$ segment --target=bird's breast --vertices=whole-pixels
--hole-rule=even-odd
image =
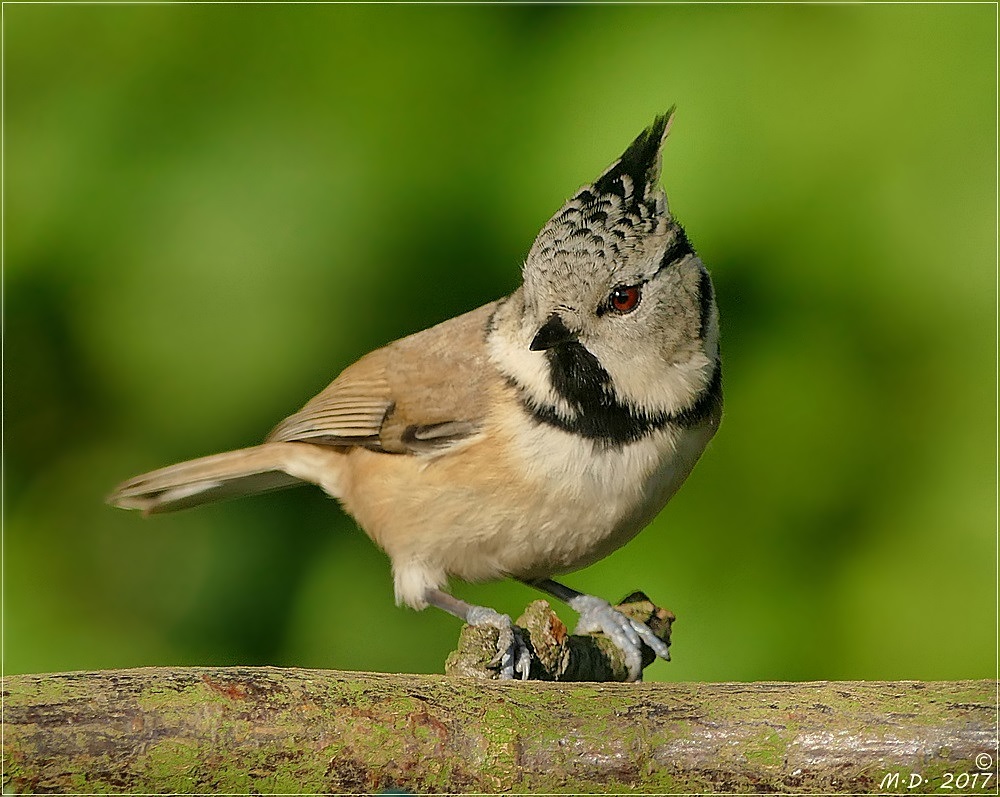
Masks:
[[[342,497],[345,507],[388,554],[398,572],[408,568],[436,574],[433,583],[450,576],[473,582],[506,577],[537,578],[573,571],[601,559],[628,541],[656,515],[686,478],[712,433],[666,426],[629,445],[611,447],[529,418],[517,404],[509,403],[489,418],[479,435],[435,457],[396,456],[356,449],[352,452],[351,481]]]
[[[532,552],[521,565],[527,572],[512,573],[524,577],[537,577],[575,570],[601,559],[624,544],[649,523],[684,482],[711,434],[669,426],[653,431],[633,443],[611,447],[539,422],[526,426],[522,423],[515,434],[516,442],[513,448],[525,487],[524,493],[534,496],[534,528],[525,529],[525,547]]]

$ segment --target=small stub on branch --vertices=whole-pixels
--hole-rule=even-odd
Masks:
[[[530,604],[515,623],[532,653],[530,680],[611,682],[628,680],[628,669],[622,651],[601,633],[578,635],[571,634],[546,601],[540,599]],[[498,678],[497,668],[489,665],[495,657],[499,632],[496,628],[466,625],[462,629],[456,650],[449,655],[445,667],[446,674],[491,679]],[[669,645],[674,614],[668,610],[658,607],[642,592],[633,592],[614,607],[629,618],[643,622],[661,639]],[[655,653],[644,645],[642,667],[646,667],[655,660]]]

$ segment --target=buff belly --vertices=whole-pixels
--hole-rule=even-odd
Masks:
[[[653,518],[685,480],[711,433],[665,429],[631,445],[605,450],[591,442],[544,425],[528,428],[521,423],[513,436],[502,424],[449,450],[446,456],[394,456],[358,448],[351,450],[337,497],[370,537],[389,555],[393,565],[397,601],[422,609],[426,588],[442,588],[451,576],[467,581],[488,581],[507,577],[542,578],[579,569],[604,557],[632,538]],[[490,436],[516,437],[506,446],[487,445]],[[517,452],[498,462],[496,451]]]

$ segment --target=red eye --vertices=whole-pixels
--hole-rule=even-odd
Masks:
[[[610,308],[619,313],[624,314],[630,312],[635,309],[639,302],[641,297],[641,293],[640,286],[619,286],[612,291],[609,297],[609,304]]]

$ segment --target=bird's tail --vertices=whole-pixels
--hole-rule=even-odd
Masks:
[[[119,485],[107,499],[108,503],[121,508],[142,510],[144,514],[173,511],[212,502],[286,488],[307,483],[318,484],[333,496],[339,495],[339,482],[345,454],[343,449],[292,442],[264,443],[254,447],[222,453],[180,463],[137,476]]]

